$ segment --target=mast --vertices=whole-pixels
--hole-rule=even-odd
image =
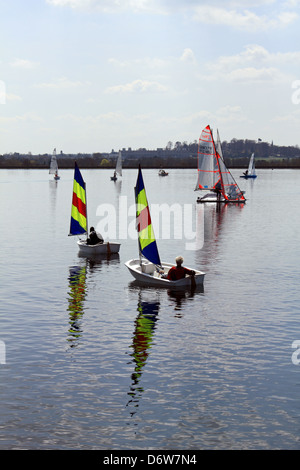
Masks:
[[[218,134],[218,144],[219,148],[218,157],[219,158],[218,162],[220,170],[222,177],[222,181],[224,193],[224,197],[227,201],[238,202],[245,202],[245,198],[243,194],[235,180],[233,176],[227,167],[224,161],[219,133]],[[225,177],[225,183],[223,182]]]
[[[214,149],[216,156],[220,176],[222,192],[224,198],[227,199],[227,197],[225,193],[225,191],[223,179],[222,173],[220,168],[219,159],[220,158],[221,158],[218,152],[217,152],[213,136],[212,131],[211,129],[212,142],[213,142]],[[219,134],[217,129],[217,135],[219,138]],[[219,142],[220,148],[221,150],[221,145]]]

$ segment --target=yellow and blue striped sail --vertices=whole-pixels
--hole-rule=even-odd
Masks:
[[[156,265],[161,266],[161,263],[153,230],[149,208],[147,200],[141,168],[139,166],[139,170],[135,189],[136,207],[137,228],[138,234],[140,253],[151,262]]]
[[[87,233],[87,223],[86,200],[86,196],[85,183],[76,162],[75,164],[73,190],[72,205],[71,214],[70,231],[69,235],[79,235]]]

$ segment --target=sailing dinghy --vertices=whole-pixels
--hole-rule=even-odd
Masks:
[[[118,158],[116,164],[116,168],[114,172],[114,174],[111,178],[111,180],[116,181],[117,179],[117,174],[119,174],[119,176],[122,176],[122,155],[120,150],[119,153]]]
[[[49,174],[54,174],[54,180],[59,180],[60,178],[60,176],[58,174],[58,167],[56,155],[56,148],[55,148],[51,157],[49,172]]]
[[[240,175],[241,178],[245,178],[246,179],[251,178],[255,178],[257,177],[255,169],[255,163],[254,154],[253,152],[250,158],[248,168],[243,174],[244,175]]]
[[[195,191],[200,190],[211,191],[202,197],[198,197],[197,202],[202,203],[211,202],[234,203],[244,203],[246,200],[243,193],[240,189],[224,162],[219,134],[217,132],[217,146],[214,141],[213,135],[209,125],[202,131],[199,139],[198,152],[198,177]]]
[[[196,270],[194,276],[190,276],[174,281],[169,280],[163,277],[168,274],[169,269],[173,266],[171,263],[161,262],[153,229],[151,219],[141,168],[139,167],[138,175],[135,190],[137,227],[139,251],[139,258],[128,260],[125,264],[134,278],[138,281],[145,285],[150,286],[173,288],[192,288],[203,284],[205,273]]]
[[[73,190],[72,205],[71,214],[70,231],[69,236],[88,234],[87,214],[86,185],[76,162],[75,163]],[[101,242],[92,245],[87,243],[87,240],[78,239],[79,255],[92,255],[118,253],[120,248],[120,244],[113,242]]]

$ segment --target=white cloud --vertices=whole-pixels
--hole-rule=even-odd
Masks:
[[[5,95],[7,101],[9,102],[10,101],[22,101],[22,98],[20,96],[10,93],[6,93],[6,97]]]
[[[73,9],[98,10],[104,12],[118,12],[124,10],[130,10],[134,12],[149,11],[153,9],[153,6],[158,12],[162,12],[161,8],[154,1],[154,5],[152,0],[90,0],[46,0],[48,4],[55,6],[62,7],[69,7]]]
[[[10,117],[4,117],[0,116],[0,123],[9,123],[28,122],[42,122],[43,119],[38,115],[35,113],[24,113],[26,114],[17,115]]]
[[[123,11],[129,11],[136,13],[172,14],[178,12],[190,15],[198,22],[217,25],[223,25],[238,29],[250,31],[267,30],[287,26],[296,20],[299,16],[295,10],[298,6],[299,0],[288,0],[285,2],[276,2],[276,0],[263,0],[259,1],[241,0],[211,0],[209,3],[204,0],[161,0],[53,0],[46,0],[48,4],[59,7],[69,7],[73,9],[92,11],[92,10],[107,13],[119,13]],[[264,13],[258,13],[262,9]]]
[[[186,62],[195,63],[196,61],[195,56],[193,52],[190,48],[185,48],[180,58],[181,61]]]
[[[281,74],[276,68],[266,68],[244,67],[246,68],[236,69],[229,73],[226,77],[227,80],[233,81],[244,81],[242,82],[248,81],[253,82],[272,81],[277,78],[280,78]]]
[[[35,62],[23,59],[17,58],[14,59],[14,60],[10,62],[10,66],[18,68],[26,69],[30,69],[34,68],[37,64]]]
[[[221,7],[217,7],[209,5],[200,5],[195,8],[194,19],[200,22],[209,24],[230,26],[236,29],[245,30],[254,32],[277,28],[287,25],[294,21],[298,18],[298,14],[294,12],[282,12],[274,16],[271,14],[260,15],[249,10],[228,9]]]
[[[166,87],[157,82],[145,80],[138,79],[123,85],[118,85],[107,88],[106,92],[111,94],[116,93],[149,93],[164,92],[167,90]]]
[[[219,57],[216,61],[206,64],[207,74],[201,74],[201,78],[208,80],[219,80],[251,82],[264,81],[280,81],[291,80],[292,74],[291,70],[296,64],[300,62],[300,51],[281,53],[271,53],[265,48],[257,44],[246,45],[243,51],[235,55],[223,56]]]
[[[72,89],[84,86],[89,84],[89,82],[73,81],[70,80],[65,77],[63,77],[51,82],[45,83],[41,83],[35,86],[39,87],[37,88],[51,89],[55,90],[68,89]]]

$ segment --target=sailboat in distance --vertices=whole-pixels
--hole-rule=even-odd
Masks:
[[[253,152],[250,158],[248,168],[243,174],[244,175],[240,175],[241,178],[245,178],[246,179],[251,178],[255,178],[257,177],[255,169],[255,161],[254,154]]]
[[[198,176],[195,191],[200,190],[211,191],[202,197],[198,197],[197,202],[202,203],[210,202],[235,203],[244,203],[246,200],[243,193],[240,189],[229,170],[226,166],[223,158],[221,144],[218,131],[217,134],[217,144],[216,146],[210,126],[208,125],[202,132],[199,139],[198,150]]]
[[[117,179],[117,175],[122,176],[122,156],[121,151],[119,151],[118,158],[116,164],[116,168],[114,172],[114,174],[111,178],[111,180],[116,181]]]
[[[58,174],[58,167],[56,155],[56,148],[54,148],[53,153],[51,157],[49,172],[49,174],[54,174],[54,180],[59,180],[60,178],[60,176]]]
[[[74,177],[72,199],[70,229],[69,236],[82,235],[86,234],[88,238],[87,208],[86,189],[86,185],[76,162],[75,161]],[[92,242],[91,237],[84,240],[79,239],[77,243],[79,248],[79,254],[86,255],[96,255],[118,253],[120,248],[120,244],[113,242],[106,242],[99,237],[98,243]]]
[[[190,275],[192,270],[187,267],[188,276],[175,280],[169,280],[167,277],[169,271],[173,265],[165,262],[161,262],[155,237],[150,214],[141,168],[140,165],[135,189],[136,209],[136,217],[138,237],[139,258],[130,260],[125,263],[126,266],[135,279],[147,286],[167,287],[192,288],[203,284],[205,273],[198,271],[194,271],[194,275]]]

